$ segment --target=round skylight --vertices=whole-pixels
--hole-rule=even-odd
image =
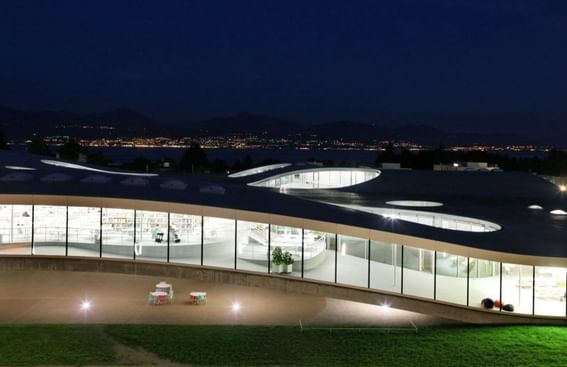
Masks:
[[[555,210],[550,211],[550,214],[555,215],[560,215],[562,216],[567,215],[567,212],[563,210],[559,209],[555,209]]]
[[[8,182],[19,182],[31,180],[34,177],[30,174],[25,172],[14,172],[6,175],[1,178],[0,179],[1,181]]]
[[[188,185],[182,181],[180,180],[169,180],[160,184],[160,188],[166,189],[179,190],[185,190]]]
[[[130,177],[125,179],[120,182],[122,185],[135,186],[146,186],[149,182],[148,180],[140,177]]]
[[[91,175],[87,176],[80,180],[83,183],[88,183],[103,184],[108,182],[112,180],[111,179],[110,177],[104,175],[94,174],[95,175]]]
[[[32,171],[37,170],[34,168],[21,166],[17,166],[7,165],[5,167],[6,169],[15,170],[24,170]]]
[[[112,171],[101,169],[85,166],[78,164],[72,163],[53,160],[41,160],[42,163],[49,165],[71,169],[83,170],[116,175],[134,176],[149,177],[159,176],[158,174],[152,173],[134,173],[128,172]]]
[[[72,177],[66,174],[60,173],[54,173],[43,176],[40,180],[43,182],[65,182],[69,181],[73,178]]]
[[[386,204],[395,206],[414,207],[438,207],[443,206],[443,203],[430,201],[425,201],[403,200],[395,200],[393,201],[387,201]]]
[[[538,205],[530,205],[529,204],[528,209],[537,210],[542,210],[543,208],[542,206]]]

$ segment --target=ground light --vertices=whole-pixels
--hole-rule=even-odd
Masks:
[[[90,310],[92,305],[92,304],[90,300],[83,300],[80,306],[81,311],[85,311],[86,312]]]
[[[232,304],[232,308],[231,306],[233,312],[238,313],[240,310],[240,304],[236,302]]]

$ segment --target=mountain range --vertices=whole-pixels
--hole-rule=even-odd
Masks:
[[[430,145],[464,145],[481,144],[500,145],[523,144],[550,145],[560,148],[567,147],[567,133],[561,134],[551,137],[528,137],[509,133],[453,133],[426,125],[389,126],[385,124],[373,124],[351,121],[337,121],[325,123],[309,124],[282,119],[275,117],[244,112],[233,116],[226,116],[197,121],[190,121],[183,124],[164,124],[153,118],[130,109],[117,109],[106,112],[80,113],[65,111],[26,111],[10,108],[0,107],[0,131],[9,139],[28,139],[34,134],[45,136],[57,135],[87,138],[146,137],[166,136],[173,137],[222,136],[249,134],[274,138],[287,137],[294,139],[311,139],[330,140],[341,139],[345,141],[363,142],[391,140],[411,142]]]

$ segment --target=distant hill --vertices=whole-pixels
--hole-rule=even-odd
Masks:
[[[302,125],[296,122],[263,115],[259,115],[247,112],[243,112],[233,116],[212,118],[200,122],[194,123],[192,127],[201,134],[208,135],[250,134],[261,135],[280,136],[284,136],[290,133],[296,133],[302,131]]]
[[[65,111],[23,111],[10,108],[0,108],[0,130],[9,138],[29,138],[32,134],[47,135],[65,135],[89,138],[100,137],[133,136],[147,136],[162,135],[168,132],[157,120],[129,109],[116,109],[108,112],[83,114]]]
[[[315,124],[306,124],[295,121],[286,120],[275,117],[244,112],[231,116],[219,117],[176,125],[166,125],[153,118],[129,109],[117,109],[107,112],[88,113],[84,114],[65,111],[25,111],[0,107],[0,130],[8,138],[28,138],[35,133],[41,135],[65,135],[83,138],[168,136],[173,137],[196,136],[225,136],[237,134],[249,134],[278,138],[276,137],[312,138],[364,142],[389,140],[406,141],[434,146],[442,144],[446,146],[480,144],[506,145],[511,144],[547,144],[559,147],[567,147],[567,134],[558,134],[552,137],[528,137],[505,133],[453,133],[425,125],[409,125],[398,127],[393,127],[386,124],[370,124],[346,120]]]

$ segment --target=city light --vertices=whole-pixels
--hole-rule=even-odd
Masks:
[[[240,310],[240,304],[236,302],[232,304],[232,311],[236,313],[238,313]]]
[[[567,185],[559,185],[559,190],[562,192],[566,192],[567,190]]]

